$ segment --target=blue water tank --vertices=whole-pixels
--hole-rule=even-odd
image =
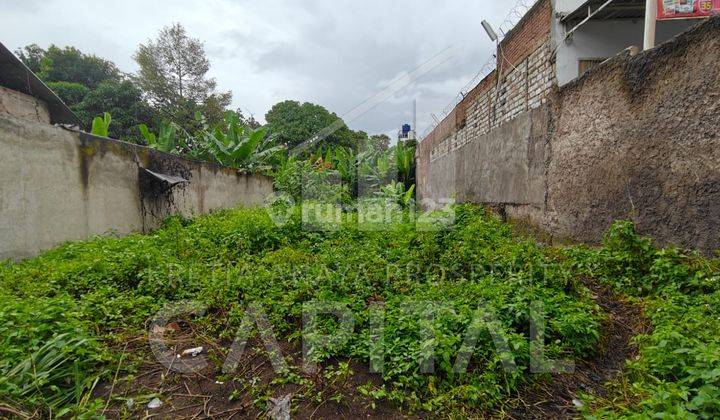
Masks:
[[[407,135],[411,130],[411,126],[408,124],[404,124],[402,127],[402,131],[403,135]]]

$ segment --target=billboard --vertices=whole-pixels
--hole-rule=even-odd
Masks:
[[[657,0],[658,6],[658,20],[678,19],[697,18],[708,17],[716,14],[720,14],[720,0]]]

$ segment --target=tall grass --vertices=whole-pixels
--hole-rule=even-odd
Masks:
[[[41,347],[35,351],[26,359],[5,373],[0,380],[0,395],[4,395],[9,399],[16,401],[22,401],[35,407],[40,407],[44,415],[51,417],[61,417],[67,415],[74,409],[81,408],[89,399],[91,393],[99,381],[100,372],[94,372],[87,369],[87,362],[78,358],[92,342],[88,339],[80,337],[74,337],[69,334],[60,334],[50,339]]]

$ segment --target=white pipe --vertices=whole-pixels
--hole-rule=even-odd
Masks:
[[[657,0],[646,0],[645,26],[644,35],[644,50],[648,50],[654,48],[655,44],[656,34],[657,12]]]
[[[582,26],[589,21],[598,13],[613,2],[613,0],[608,0],[594,11],[591,10],[590,6],[588,6],[588,16],[573,28],[566,34],[565,39],[569,39],[573,34],[577,30]]]

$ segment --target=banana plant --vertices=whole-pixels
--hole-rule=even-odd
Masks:
[[[181,129],[177,124],[165,122],[164,121],[159,124],[157,135],[149,131],[148,127],[144,124],[139,125],[139,130],[141,134],[150,148],[163,152],[170,153],[176,152],[182,144],[179,138],[179,133]]]
[[[408,145],[404,142],[400,141],[395,148],[395,157],[399,180],[408,184],[412,181],[413,177],[415,150],[415,146]]]
[[[415,185],[412,185],[409,189],[405,190],[405,185],[401,182],[392,181],[390,184],[382,187],[380,191],[376,193],[377,196],[385,200],[389,203],[399,205],[401,208],[406,209],[413,207],[415,203],[414,197],[415,189]]]
[[[92,123],[91,134],[98,136],[105,137],[109,137],[109,128],[112,120],[111,113],[105,112],[102,117],[99,116],[94,118]]]
[[[270,160],[286,147],[273,145],[272,139],[266,136],[263,128],[254,130],[242,123],[235,112],[230,111],[225,114],[223,129],[218,127],[211,131],[204,130],[199,133],[201,146],[197,148],[198,157],[210,159],[222,165],[244,170],[266,170],[271,169]]]
[[[384,185],[392,179],[395,169],[393,160],[390,154],[370,148],[358,154],[358,162],[359,174],[364,185],[363,186],[370,189],[376,189]]]
[[[338,148],[328,150],[325,160],[333,163],[333,168],[337,171],[342,181],[349,185],[355,185],[357,178],[357,157],[351,149],[343,147],[336,147]]]

